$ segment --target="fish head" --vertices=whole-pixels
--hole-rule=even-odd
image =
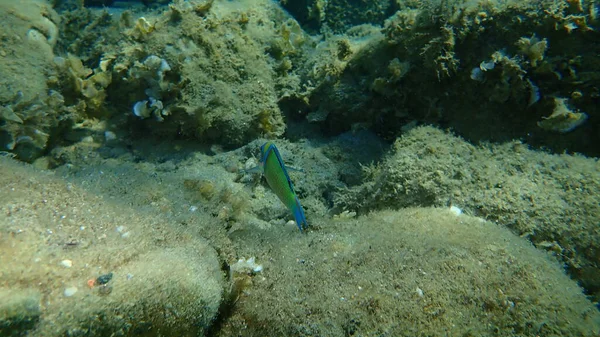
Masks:
[[[267,157],[270,153],[270,150],[273,145],[274,147],[274,144],[270,141],[265,142],[260,148],[261,155],[260,158],[260,163],[263,164],[266,162],[267,158]]]

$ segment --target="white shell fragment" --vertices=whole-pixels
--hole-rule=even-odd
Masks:
[[[117,232],[120,233],[121,237],[125,239],[130,237],[131,235],[131,234],[127,229],[125,226],[118,226],[116,229]]]
[[[262,271],[263,270],[263,266],[255,263],[255,257],[252,257],[247,260],[243,258],[240,259],[235,263],[230,266],[230,270],[233,272],[242,273],[257,273]]]

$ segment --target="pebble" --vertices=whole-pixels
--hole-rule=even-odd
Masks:
[[[459,208],[455,206],[451,206],[450,209],[451,212],[457,216],[460,216],[462,214],[462,210]]]
[[[82,144],[83,143],[94,143],[94,138],[91,136],[86,136],[81,139]]]
[[[78,290],[78,288],[74,286],[70,287],[69,287],[64,290],[64,296],[69,297],[73,296]]]
[[[103,285],[107,283],[112,279],[113,275],[113,274],[111,271],[110,273],[99,276],[96,280],[96,283],[99,285]]]
[[[68,268],[72,267],[73,263],[72,260],[67,259],[60,261],[60,264],[66,268]]]

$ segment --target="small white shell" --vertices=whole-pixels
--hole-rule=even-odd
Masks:
[[[151,112],[147,105],[148,101],[146,100],[142,100],[144,101],[139,101],[135,103],[133,107],[133,114],[141,118],[146,118],[150,117],[151,113]]]
[[[495,63],[492,59],[492,61],[482,61],[480,64],[480,68],[482,71],[486,71],[491,70],[495,68]]]
[[[480,68],[476,67],[472,69],[470,77],[473,80],[477,81],[482,82],[485,80],[485,76],[483,71]]]
[[[68,268],[72,267],[73,263],[72,260],[66,259],[64,261],[63,259],[60,263],[63,267]]]
[[[74,286],[73,286],[65,289],[63,293],[65,295],[63,296],[69,297],[73,296],[78,290],[78,288]]]
[[[462,214],[462,210],[454,205],[450,207],[450,211],[457,216],[460,216]]]

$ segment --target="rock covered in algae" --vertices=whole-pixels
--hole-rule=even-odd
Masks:
[[[404,210],[375,212],[355,219],[339,219],[306,236],[294,238],[297,242],[292,246],[287,235],[269,234],[270,250],[263,253],[261,260],[270,261],[268,266],[238,298],[232,316],[223,322],[222,329],[217,336],[229,336],[241,334],[268,336],[373,336],[378,335],[401,336],[514,336],[516,331],[521,336],[596,336],[600,330],[600,314],[573,280],[566,275],[559,263],[545,252],[535,249],[529,242],[490,222],[463,214],[458,216],[447,208],[409,208]],[[245,237],[237,244],[260,247],[264,236]]]
[[[20,336],[25,331],[32,330],[39,321],[41,314],[41,292],[36,289],[26,289],[14,287],[11,288],[3,287],[0,290],[0,335],[5,336]]]
[[[457,133],[473,141],[504,141],[517,138],[527,138],[529,143],[562,152],[566,150],[598,155],[599,151],[594,144],[600,143],[600,133],[595,125],[573,129],[572,125],[585,119],[583,115],[573,114],[559,122],[555,119],[542,124],[562,124],[551,129],[574,131],[572,135],[557,137],[536,126],[541,116],[548,116],[547,107],[555,97],[568,97],[575,93],[579,99],[570,102],[574,109],[584,111],[592,118],[598,114],[596,101],[598,94],[594,86],[600,72],[600,64],[596,61],[599,48],[588,41],[589,35],[598,22],[597,2],[567,1],[559,3],[545,0],[524,1],[517,3],[469,1],[426,1],[397,2],[393,5],[395,13],[376,21],[377,25],[347,25],[343,33],[317,42],[315,51],[304,53],[300,61],[294,60],[288,78],[299,78],[299,84],[289,83],[285,93],[291,110],[304,112],[309,123],[318,123],[332,133],[367,128],[391,140],[401,132],[403,126],[418,121],[452,127]],[[307,16],[310,6],[325,2],[308,1],[306,6],[288,2],[285,7],[301,7],[303,11],[292,11],[303,28],[311,32],[314,18]],[[322,53],[327,49],[334,49],[337,39],[346,39],[350,45],[342,60],[334,53]],[[337,5],[329,1],[322,12],[331,18],[345,13],[337,11]],[[380,12],[372,12],[371,16],[376,19]],[[404,69],[398,72],[398,64]]]
[[[49,135],[58,124],[60,116],[65,114],[63,98],[59,91],[49,90],[49,84],[57,79],[52,60],[54,56],[53,49],[57,43],[59,16],[46,1],[26,0],[17,2],[11,1],[0,1],[0,18],[5,26],[0,34],[0,150],[13,153],[22,160],[33,161],[45,151],[48,145]]]
[[[282,12],[273,2],[265,1],[248,3],[242,2],[233,7],[224,2],[202,1],[175,1],[168,6],[158,9],[161,13],[149,11],[138,17],[126,10],[120,17],[111,17],[95,11],[81,10],[80,15],[69,14],[70,24],[64,27],[66,48],[81,60],[87,60],[87,67],[98,73],[111,73],[110,85],[102,90],[111,103],[100,110],[102,116],[115,117],[122,127],[133,125],[137,129],[146,129],[148,134],[163,138],[185,138],[203,141],[214,141],[224,145],[242,145],[258,136],[274,137],[283,134],[285,127],[279,106],[269,56],[265,52],[275,31],[272,25],[264,22],[282,21]],[[90,20],[94,22],[79,34],[75,34],[69,26],[86,26]],[[126,112],[114,106],[127,106]]]
[[[0,216],[0,259],[12,262],[0,265],[0,271],[4,281],[0,290],[0,333],[11,331],[8,335],[55,336],[103,336],[113,334],[123,336],[153,336],[166,335],[189,336],[204,333],[212,323],[220,304],[223,282],[215,250],[202,238],[194,234],[177,232],[169,221],[122,208],[84,191],[76,185],[42,174],[6,158],[0,158],[0,204],[5,211]]]
[[[600,234],[595,228],[600,215],[600,195],[592,191],[600,190],[600,180],[598,176],[600,165],[597,160],[580,156],[556,155],[529,150],[525,144],[517,142],[494,146],[474,146],[460,138],[431,127],[416,127],[394,142],[393,149],[380,164],[365,169],[365,180],[362,184],[337,193],[334,199],[337,209],[366,213],[377,209],[413,206],[439,206],[456,205],[471,214],[476,214],[510,228],[519,235],[526,236],[535,244],[554,253],[568,266],[572,276],[580,282],[595,301],[600,299],[600,268],[596,247],[600,246]]]

